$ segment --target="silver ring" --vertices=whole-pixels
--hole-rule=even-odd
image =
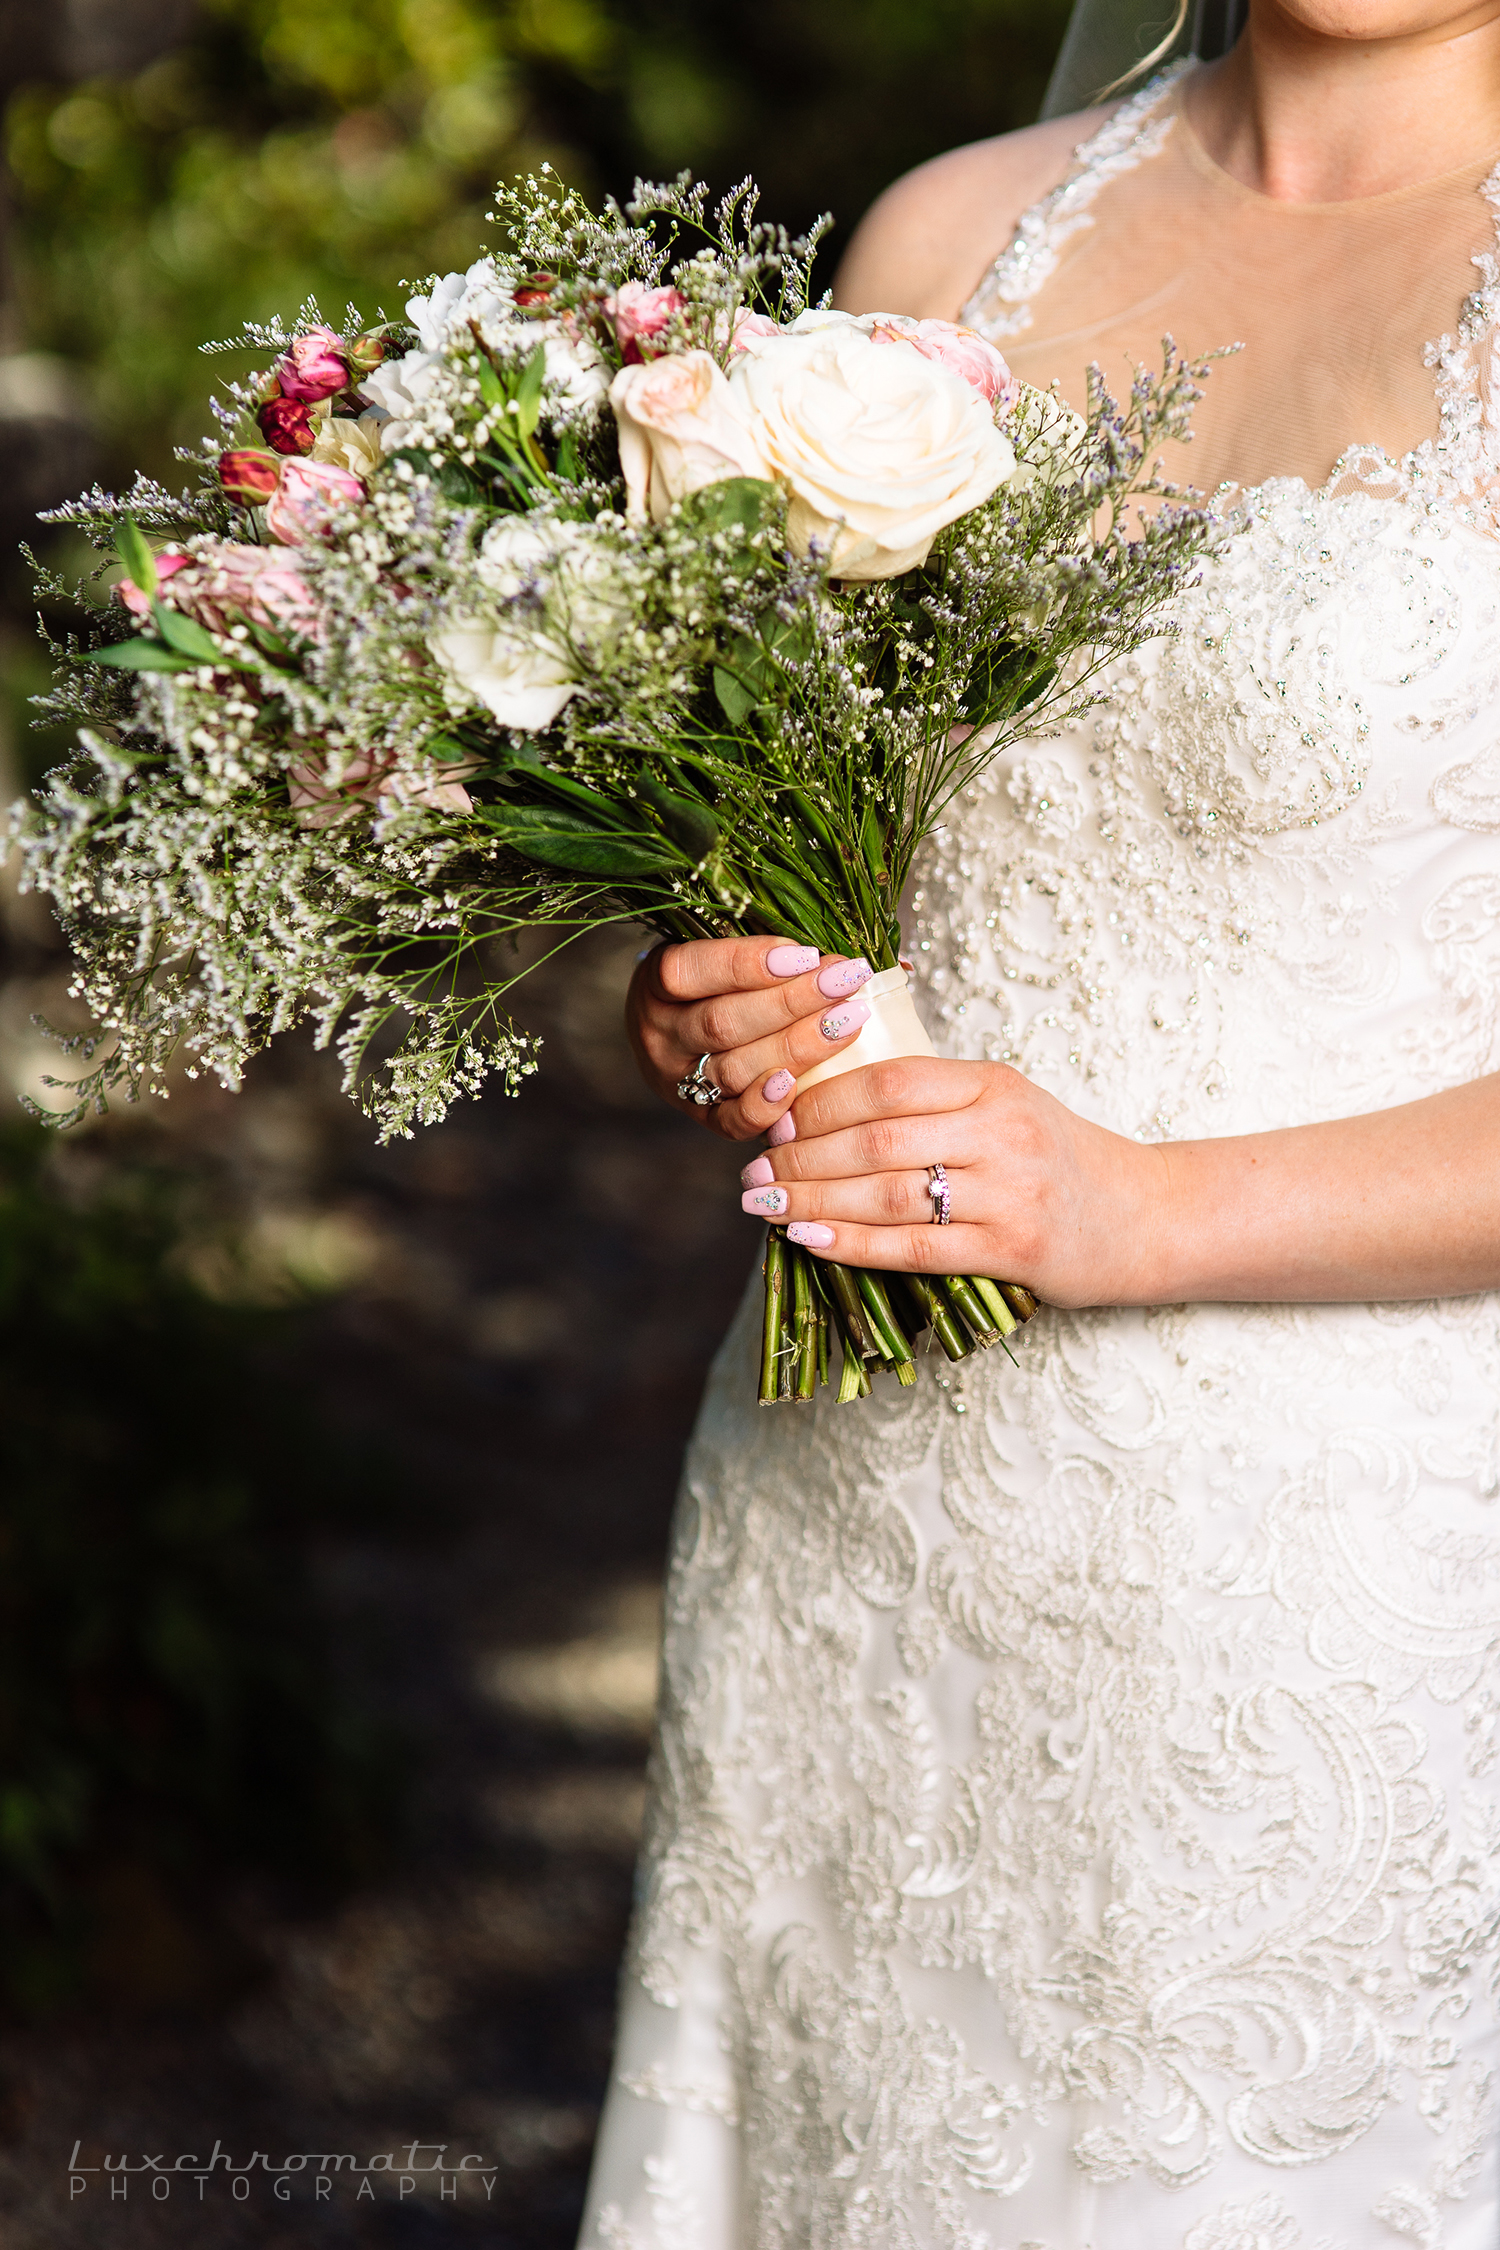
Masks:
[[[706,1066],[712,1055],[706,1051],[699,1059],[693,1070],[678,1081],[676,1091],[678,1098],[705,1108],[716,1106],[723,1098],[723,1089],[706,1076]]]
[[[944,1226],[951,1224],[951,1190],[944,1164],[938,1163],[928,1167],[929,1178],[928,1191],[933,1203],[932,1222]]]

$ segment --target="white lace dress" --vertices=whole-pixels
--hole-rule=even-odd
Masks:
[[[752,1301],[720,1353],[686,1471],[670,1573],[659,1742],[618,2054],[584,2233],[589,2250],[1422,2250],[1495,2250],[1500,1878],[1500,1299],[1413,1304],[1181,1306],[1038,1316],[1012,1369],[997,1352],[850,1407],[756,1408]],[[1032,746],[971,793],[933,851],[917,907],[929,1022],[950,1053],[1011,1061],[1089,1117],[1141,1137],[1249,1132],[1388,1106],[1500,1069],[1500,557],[1474,500],[1490,458],[1485,389],[1494,269],[1437,355],[1442,434],[1400,461],[1345,463],[1327,490],[1274,480],[1247,494],[1228,556],[1082,729]],[[1130,144],[1118,117],[1076,180]],[[1048,206],[1017,238],[1047,255]]]

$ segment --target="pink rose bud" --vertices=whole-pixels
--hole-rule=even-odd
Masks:
[[[286,462],[277,489],[265,507],[266,528],[283,545],[297,546],[326,528],[328,515],[337,507],[359,501],[364,497],[364,485],[354,474],[329,463],[297,459]]]
[[[625,364],[641,364],[646,356],[641,344],[649,346],[667,330],[674,316],[686,311],[686,301],[677,290],[667,287],[652,288],[641,282],[630,282],[623,285],[615,297],[606,301],[606,309],[613,321],[616,338]]]
[[[357,338],[348,349],[348,360],[351,371],[357,375],[371,372],[380,365],[387,355],[387,344],[382,336],[372,333],[366,333]]]
[[[143,620],[150,618],[152,606],[151,598],[130,578],[124,577],[115,584],[114,595],[133,615]],[[165,553],[156,557],[158,588],[177,572],[187,566],[191,558],[185,555]]]
[[[279,455],[296,455],[310,453],[316,441],[308,405],[299,400],[277,395],[260,408],[257,419],[268,444]]]
[[[225,451],[219,458],[218,471],[221,485],[227,496],[246,505],[261,504],[276,490],[281,474],[280,464],[275,457],[252,449]]]
[[[905,343],[958,375],[990,401],[1010,407],[1019,395],[1020,387],[1000,353],[977,332],[967,327],[936,319],[916,320],[903,316],[881,316],[871,332],[876,341]]]
[[[314,404],[349,387],[349,372],[343,340],[327,327],[321,327],[295,339],[275,365],[283,393],[292,399]]]

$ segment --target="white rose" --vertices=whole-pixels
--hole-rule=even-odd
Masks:
[[[311,456],[313,460],[340,467],[362,479],[367,479],[382,465],[381,418],[374,414],[366,414],[356,419],[344,416],[331,416],[316,428],[318,432]]]
[[[814,540],[830,552],[833,576],[864,581],[891,578],[925,560],[937,531],[977,507],[1014,474],[1016,457],[984,397],[959,376],[936,361],[874,341],[861,321],[819,312],[802,318],[807,323],[738,357],[728,382],[771,473],[790,488],[789,537],[804,552]]]
[[[504,725],[537,732],[553,723],[582,682],[591,650],[606,648],[633,616],[629,591],[618,579],[612,556],[586,525],[564,522],[541,527],[515,517],[495,524],[482,540],[476,574],[502,601],[516,605],[513,613],[493,623],[471,618],[431,637],[429,645],[460,699],[482,702]]]
[[[692,350],[621,369],[608,393],[616,416],[629,513],[662,521],[674,503],[697,490],[738,475],[766,479],[771,473],[740,398],[710,353]]]

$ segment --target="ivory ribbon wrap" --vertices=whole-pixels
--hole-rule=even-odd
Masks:
[[[917,1014],[911,994],[907,972],[899,966],[877,973],[859,991],[870,1006],[872,1013],[852,1045],[800,1075],[798,1093],[825,1080],[875,1062],[909,1056],[931,1056],[936,1052]]]

